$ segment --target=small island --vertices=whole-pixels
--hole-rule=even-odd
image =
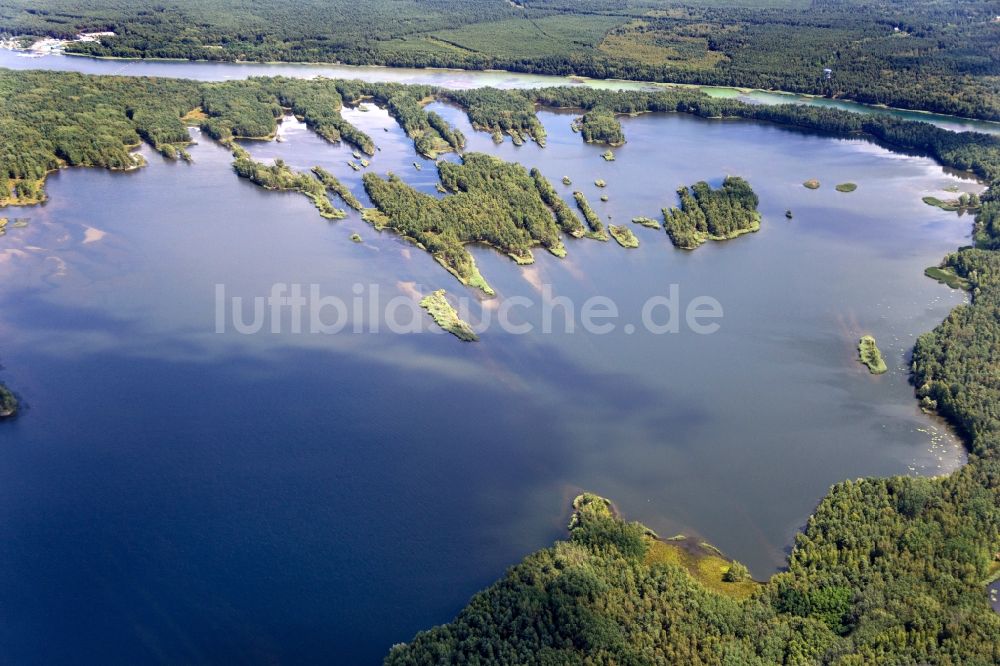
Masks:
[[[572,181],[571,180],[568,176],[564,176],[562,179],[562,183],[566,186],[568,186],[572,185]]]
[[[446,298],[444,289],[440,289],[423,298],[419,303],[442,329],[452,334],[461,340],[467,342],[478,341],[478,337],[470,325],[459,317],[457,312]]]
[[[642,216],[632,217],[632,223],[657,230],[661,228],[661,226],[659,222],[651,218]]]
[[[859,359],[863,364],[867,366],[871,374],[884,374],[888,369],[883,357],[876,344],[875,338],[870,335],[865,335],[860,340],[858,345]]]
[[[839,192],[846,193],[854,192],[858,186],[854,183],[848,182],[836,185],[835,189]]]
[[[813,190],[819,189],[821,185],[820,181],[815,179],[810,179],[803,183],[804,187]]]
[[[615,160],[615,156],[613,151],[609,149],[604,153],[602,155],[603,159],[607,161],[613,161]]]
[[[607,184],[605,180],[601,179],[598,179],[594,181],[595,186],[600,188],[604,188]]]
[[[760,230],[761,217],[757,210],[759,200],[747,181],[739,177],[730,176],[725,179],[721,188],[713,189],[704,180],[690,187],[683,186],[677,191],[681,201],[680,208],[663,209],[666,231],[674,245],[681,249],[693,250],[708,240],[724,240]]]
[[[639,242],[637,238],[629,228],[623,225],[609,225],[608,230],[613,238],[624,248],[639,248]]]
[[[359,243],[363,242],[363,240],[359,233],[353,233],[350,238],[351,242]]]
[[[4,384],[0,383],[0,420],[10,418],[16,415],[18,408],[18,401],[14,395]]]

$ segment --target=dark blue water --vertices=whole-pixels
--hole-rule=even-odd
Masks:
[[[895,155],[863,141],[843,141],[761,125],[653,115],[625,120],[628,141],[611,164],[569,130],[570,115],[545,113],[549,146],[495,147],[454,109],[438,107],[469,135],[471,147],[540,167],[555,184],[566,174],[616,223],[674,203],[677,185],[733,173],[747,177],[761,197],[764,225],[761,233],[687,253],[673,250],[663,232],[636,228],[643,247],[629,252],[612,243],[568,241],[565,261],[537,251],[535,266],[521,267],[483,247],[472,252],[499,297],[482,302],[420,250],[357,219],[327,223],[301,195],[267,193],[231,174],[229,153],[205,140],[192,149],[195,165],[173,164],[149,154],[150,167],[128,175],[77,169],[50,177],[48,205],[6,212],[31,221],[0,239],[0,375],[27,405],[22,417],[0,425],[0,657],[7,663],[294,662],[376,663],[392,644],[451,617],[473,594],[526,554],[564,535],[569,501],[582,487],[613,498],[625,514],[667,535],[681,531],[708,539],[764,578],[780,567],[796,530],[831,483],[861,475],[947,472],[963,460],[957,442],[917,410],[905,367],[914,336],[934,326],[963,296],[923,277],[922,270],[968,239],[971,220],[924,205],[919,198],[952,185],[979,190],[920,157]],[[266,294],[275,282],[312,284],[349,302],[356,284],[387,299],[442,288],[469,300],[474,319],[518,297],[536,299],[543,284],[574,302],[607,295],[631,324],[645,301],[678,284],[683,300],[711,295],[726,309],[717,334],[541,333],[539,308],[518,308],[512,318],[537,330],[521,336],[491,326],[474,345],[435,332],[310,334],[215,332],[215,285],[245,299]],[[363,195],[350,153],[289,122],[282,142],[249,145],[259,159],[281,156],[298,169],[322,163]],[[383,147],[371,163],[433,193],[434,163],[416,172],[411,143],[382,111],[347,114]],[[854,359],[857,338],[874,332],[891,365],[889,374],[873,378]],[[848,179],[860,184],[853,195],[838,194],[831,186]],[[609,202],[601,203],[593,179],[606,178]],[[814,193],[800,183],[814,176],[825,184]]]

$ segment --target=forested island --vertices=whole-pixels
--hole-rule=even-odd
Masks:
[[[836,484],[796,538],[786,571],[771,578],[748,598],[722,593],[671,561],[649,555],[661,549],[647,531],[599,509],[579,519],[569,541],[529,557],[498,583],[476,597],[453,623],[430,630],[389,654],[390,664],[485,662],[503,663],[652,662],[768,664],[777,663],[883,663],[990,664],[1000,662],[1000,617],[986,603],[985,586],[1000,570],[1000,384],[995,373],[1000,357],[1000,195],[995,184],[981,196],[973,230],[974,246],[949,255],[940,268],[970,285],[971,303],[956,308],[937,329],[920,337],[912,353],[913,378],[922,407],[946,417],[964,437],[970,452],[968,464],[953,474],[937,478],[864,479]],[[154,146],[186,145],[190,123],[233,148],[233,136],[272,136],[291,97],[282,97],[285,78],[223,83],[0,70],[0,126],[11,139],[0,144],[0,178],[10,189],[25,180],[41,182],[49,171],[68,166],[131,168],[131,149],[144,140]],[[488,243],[524,263],[536,246],[562,254],[562,233],[578,235],[583,225],[571,209],[557,218],[550,182],[540,174],[486,155],[469,153],[460,164],[441,162],[437,170],[446,193],[441,199],[418,192],[397,177],[365,173],[364,185],[377,209],[364,209],[365,219],[414,239],[469,285],[489,290],[463,244]],[[956,134],[922,123],[830,110],[789,106],[757,107],[687,91],[615,93],[576,89],[524,91],[529,102],[572,108],[655,110],[773,121],[843,136],[864,136],[881,143],[930,155],[943,165],[972,171],[989,180],[1000,178],[1000,139],[977,133]],[[410,121],[413,140],[456,149],[419,102],[441,92],[421,87],[319,81],[294,83],[296,96],[306,95],[311,84],[351,105],[365,98],[396,109],[401,125]],[[282,164],[262,165],[234,150],[238,171],[265,186],[301,188],[307,193],[337,191],[320,174],[297,173]],[[750,211],[752,189],[733,178],[734,202],[709,187],[706,197],[720,210]],[[485,106],[483,129],[492,126]],[[695,188],[687,194],[701,208]]]
[[[742,178],[730,176],[725,178],[721,187],[715,190],[707,183],[702,181],[690,187],[684,186],[677,190],[681,203],[680,208],[664,209],[665,229],[674,245],[682,249],[694,249],[706,241],[731,239],[743,234],[757,231],[760,227],[760,215],[757,211],[758,198],[748,183]]]
[[[992,81],[1000,72],[995,50],[997,6],[991,0],[884,2],[861,0],[742,0],[734,3],[652,0],[629,4],[602,0],[509,2],[505,0],[369,0],[363,3],[335,0],[266,1],[262,0],[164,0],[151,7],[114,0],[7,0],[0,9],[0,33],[73,38],[82,31],[114,33],[67,45],[69,52],[96,56],[173,58],[224,61],[334,62],[423,67],[451,67],[775,89],[988,119],[1000,119],[1000,95]]]
[[[543,195],[550,196],[541,181],[537,180],[519,164],[511,164],[483,153],[466,153],[461,164],[439,161],[438,168],[442,185],[449,194],[440,199],[419,192],[394,175],[384,179],[369,173],[363,179],[365,189],[378,210],[385,218],[384,225],[415,241],[464,284],[476,287],[491,295],[493,291],[480,274],[472,257],[463,246],[469,243],[489,244],[514,259],[519,264],[533,263],[532,247],[541,245],[558,257],[566,255],[557,222]],[[577,229],[578,221],[561,216],[566,231],[571,233]]]

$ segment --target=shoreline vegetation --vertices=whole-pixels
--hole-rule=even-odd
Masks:
[[[420,106],[433,97],[468,104],[467,113],[476,115],[476,126],[487,127],[508,117],[512,107],[522,109],[517,126],[541,127],[534,115],[534,107],[608,109],[620,114],[651,111],[689,113],[706,118],[740,118],[767,121],[842,135],[864,135],[887,147],[924,152],[946,166],[971,172],[989,181],[1000,175],[1000,138],[973,132],[957,134],[925,123],[831,109],[783,105],[767,107],[711,97],[695,90],[672,89],[649,92],[606,91],[581,88],[554,88],[497,92],[494,99],[480,89],[463,95],[430,87],[320,79],[304,80],[279,77],[217,83],[203,83],[173,79],[138,79],[127,77],[90,77],[71,73],[0,71],[0,82],[14,95],[25,99],[30,86],[51,92],[49,99],[34,94],[30,106],[7,96],[24,118],[36,117],[40,110],[56,114],[51,118],[73,117],[74,133],[66,134],[60,149],[45,148],[43,138],[57,129],[51,120],[39,119],[40,127],[29,127],[14,119],[15,128],[24,138],[5,162],[7,178],[0,171],[0,197],[17,183],[32,182],[39,201],[44,195],[44,178],[47,172],[70,166],[89,166],[113,169],[133,169],[139,166],[126,148],[144,140],[155,146],[187,144],[187,124],[198,121],[203,132],[223,143],[238,137],[272,137],[285,108],[290,108],[325,139],[352,143],[373,154],[376,148],[369,138],[338,115],[344,99],[355,105],[366,98],[385,106],[412,138],[419,153],[433,154],[465,144],[461,134]],[[99,104],[97,97],[119,99],[121,115],[102,118],[72,110],[66,100],[75,97],[84,110]],[[124,97],[137,92],[143,100],[136,110],[128,106]],[[100,136],[96,144],[85,147],[82,140]],[[113,127],[114,133],[95,132],[101,125]],[[124,145],[110,138],[119,135],[129,137]]]
[[[339,0],[303,0],[293,5],[255,5],[252,12],[235,0],[217,0],[211,4],[166,0],[148,11],[112,0],[92,0],[81,5],[60,0],[9,0],[0,16],[0,31],[14,36],[45,35],[70,41],[65,52],[80,55],[236,62],[332,63],[486,70],[745,88],[781,89],[803,94],[990,119],[1000,119],[1000,101],[991,80],[996,64],[987,56],[970,60],[969,45],[986,44],[995,36],[996,7],[986,0],[963,1],[960,21],[951,4],[925,2],[900,6],[890,3],[839,2],[816,5],[755,1],[737,7],[722,3],[696,3],[682,9],[655,1],[643,12],[629,6],[590,0],[571,3],[536,3],[442,0],[430,5],[412,0],[374,0],[360,5]],[[82,42],[77,35],[97,27],[106,31]]]
[[[877,346],[875,338],[870,335],[865,335],[860,338],[858,346],[859,361],[867,367],[871,374],[882,374],[887,372],[888,368],[881,352]]]
[[[447,301],[445,289],[440,289],[424,297],[419,303],[428,313],[440,328],[465,342],[479,341],[478,336],[467,322],[461,319],[453,306]]]
[[[926,196],[921,198],[925,204],[936,207],[949,212],[966,212],[979,210],[981,203],[978,193],[962,193],[959,197],[952,199],[942,200],[932,196]]]
[[[936,267],[929,267],[924,271],[925,275],[953,289],[957,289],[965,291],[969,291],[972,283],[956,274],[952,268],[946,266],[944,267],[934,266]]]

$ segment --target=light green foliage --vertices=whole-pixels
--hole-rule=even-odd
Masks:
[[[871,374],[881,374],[886,372],[888,368],[873,336],[865,335],[860,340],[858,345],[859,359],[863,364],[867,366]]]
[[[478,337],[469,324],[461,319],[455,309],[447,300],[445,290],[441,289],[429,294],[420,301],[420,306],[424,308],[441,328],[463,341],[467,342],[478,341]]]
[[[616,241],[620,245],[625,248],[639,248],[639,241],[630,228],[618,225],[609,225],[608,230],[610,234]]]

